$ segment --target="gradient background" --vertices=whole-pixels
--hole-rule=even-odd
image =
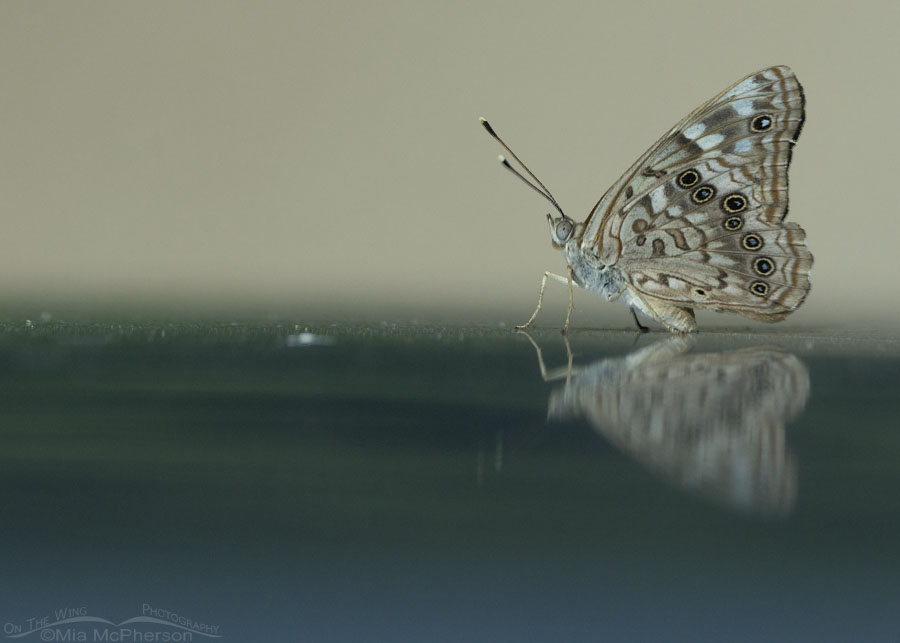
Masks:
[[[80,308],[258,311],[319,317],[364,316],[524,320],[533,309],[542,270],[563,270],[563,258],[550,247],[544,216],[549,206],[496,164],[497,146],[477,124],[483,114],[551,189],[569,215],[582,220],[601,194],[635,158],[687,112],[744,75],[771,64],[791,64],[805,88],[809,113],[791,172],[792,218],[806,228],[815,260],[812,295],[787,325],[893,323],[898,315],[897,241],[900,230],[896,182],[900,96],[896,67],[900,4],[893,2],[564,2],[342,3],[320,2],[28,2],[0,3],[0,112],[4,121],[0,158],[3,232],[0,255],[0,303],[10,310],[61,314]],[[576,293],[576,324],[631,323],[625,309]],[[551,285],[543,324],[562,323],[566,289]],[[752,322],[709,314],[699,320],[744,325]]]

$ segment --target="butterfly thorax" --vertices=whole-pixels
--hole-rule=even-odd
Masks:
[[[573,271],[575,280],[581,287],[605,296],[609,300],[613,300],[623,293],[625,282],[625,276],[617,266],[603,264],[600,259],[589,252],[585,252],[581,246],[581,237],[570,239],[565,246],[565,253],[567,262]]]

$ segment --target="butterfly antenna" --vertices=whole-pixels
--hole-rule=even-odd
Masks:
[[[562,214],[560,207],[553,198],[531,182],[513,167],[510,164],[503,155],[499,155],[499,160],[504,167],[511,172],[521,180],[528,186],[534,190],[539,194],[546,199]]]
[[[519,164],[537,184],[536,186],[518,171],[510,165],[506,158],[501,155],[499,157],[500,162],[510,171],[527,185],[547,199],[562,216],[566,217],[558,203],[549,190],[509,147],[497,134],[485,118],[481,117],[480,122],[485,129]]]

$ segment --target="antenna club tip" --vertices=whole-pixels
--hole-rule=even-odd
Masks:
[[[479,120],[480,124],[493,136],[496,137],[496,134],[491,126],[488,122],[484,117],[480,117]]]

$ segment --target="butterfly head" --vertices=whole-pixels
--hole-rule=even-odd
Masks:
[[[560,217],[553,218],[550,214],[546,214],[550,228],[551,242],[555,249],[562,249],[569,241],[578,237],[583,231],[583,225],[576,222],[562,213]]]

